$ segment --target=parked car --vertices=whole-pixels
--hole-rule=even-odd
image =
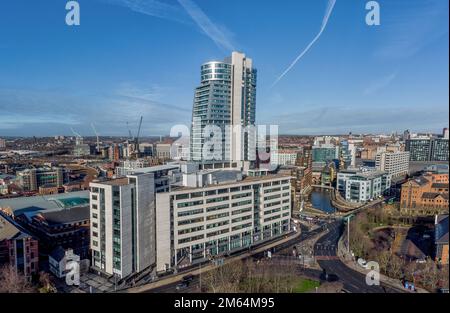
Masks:
[[[193,281],[194,277],[194,275],[190,274],[188,275],[187,275],[182,278],[183,282],[189,282]]]
[[[176,290],[180,290],[185,289],[187,288],[189,284],[186,282],[182,282],[176,285]]]
[[[361,258],[360,257],[357,261],[357,262],[361,267],[366,268],[367,268],[367,261]]]

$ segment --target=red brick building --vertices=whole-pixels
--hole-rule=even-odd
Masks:
[[[0,213],[0,266],[5,265],[11,265],[20,273],[24,274],[27,278],[31,278],[33,274],[37,274],[39,269],[38,266],[39,257],[38,250],[38,241],[32,236],[27,233],[16,223],[10,218]]]

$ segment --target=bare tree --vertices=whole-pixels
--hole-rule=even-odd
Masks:
[[[428,258],[422,271],[422,275],[423,279],[422,283],[423,285],[428,287],[432,290],[434,291],[438,286],[439,282],[440,281],[442,277],[442,273],[439,269],[434,261],[430,258]]]
[[[54,293],[56,292],[56,288],[53,285],[51,281],[50,276],[47,272],[41,271],[39,274],[39,283],[40,285],[39,292],[44,293]]]
[[[36,291],[26,278],[25,276],[17,272],[15,268],[11,265],[6,265],[0,268],[0,293],[31,293]]]
[[[343,283],[339,282],[325,282],[318,287],[317,292],[320,293],[339,293],[342,291],[343,287]]]

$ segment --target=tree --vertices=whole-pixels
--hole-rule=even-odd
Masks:
[[[325,282],[318,287],[317,292],[320,293],[340,293],[342,290],[344,286],[343,287],[343,283],[339,282]]]
[[[390,277],[399,279],[401,278],[402,270],[403,272],[405,262],[401,258],[394,254],[395,253],[390,252],[390,261],[388,269],[388,274]]]
[[[39,274],[39,283],[40,285],[39,292],[44,293],[54,293],[56,292],[56,288],[53,285],[50,278],[50,275],[46,272],[41,271]]]
[[[15,268],[11,265],[6,265],[0,268],[0,293],[31,293],[36,291],[34,288],[24,275],[17,272]]]
[[[441,281],[442,275],[444,273],[441,272],[436,264],[431,258],[427,258],[425,265],[422,271],[422,276],[423,280],[422,283],[423,285],[428,287],[433,291],[435,291],[438,286],[440,279]]]

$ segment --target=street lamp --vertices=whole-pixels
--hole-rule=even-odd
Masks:
[[[352,214],[348,216],[346,220],[347,222],[347,248],[349,254],[350,252],[350,219],[355,216]]]

